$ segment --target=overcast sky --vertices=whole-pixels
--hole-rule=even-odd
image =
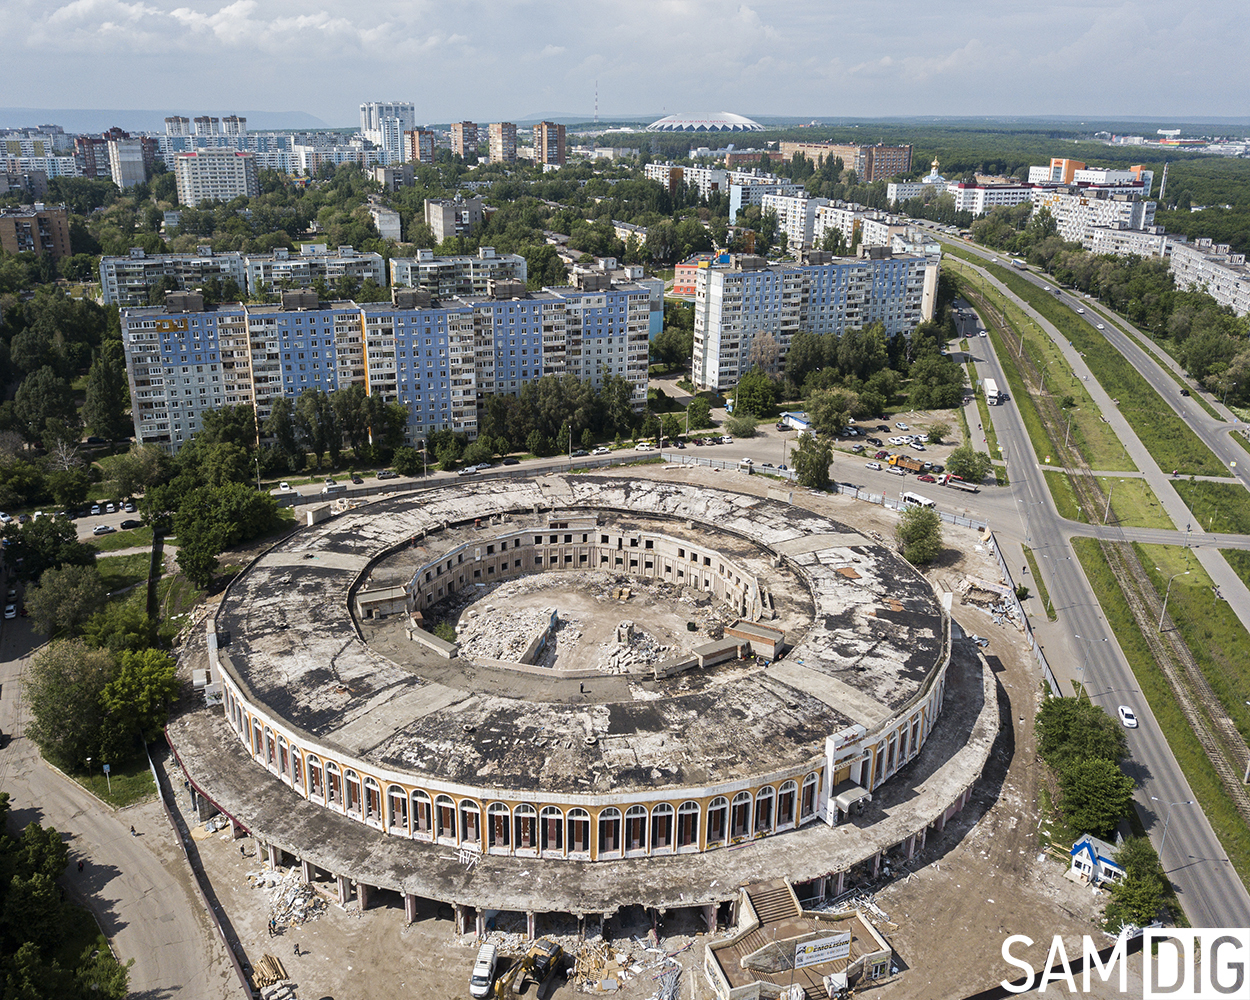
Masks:
[[[410,100],[420,122],[521,118],[536,113],[592,115],[597,79],[600,116],[725,110],[748,115],[842,116],[939,115],[1221,116],[1246,114],[1250,75],[1250,18],[1245,0],[1090,0],[1042,3],[1037,0],[759,0],[739,4],[725,0],[329,0],[0,0],[6,42],[0,104],[43,108],[138,108],[306,111],[333,125],[356,125],[363,100]]]

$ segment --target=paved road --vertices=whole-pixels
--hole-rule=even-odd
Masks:
[[[1035,630],[1053,664],[1078,665],[1092,700],[1114,714],[1117,704],[1131,704],[1139,716],[1141,727],[1127,734],[1132,757],[1125,768],[1138,784],[1135,799],[1155,845],[1159,847],[1170,802],[1191,802],[1194,797],[1144,698],[1067,540],[1075,533],[1101,533],[1059,518],[1016,406],[994,407],[994,424],[999,441],[1009,458],[1014,501],[1027,519],[1025,533],[1040,557],[1047,584],[1060,616],[1058,623],[1035,622]],[[1192,925],[1214,927],[1243,927],[1250,919],[1250,897],[1229,863],[1202,810],[1194,805],[1173,806],[1162,858]],[[977,363],[978,373],[1003,380],[1003,368],[986,337],[977,339],[984,355]],[[1136,453],[1140,444],[1131,430],[1117,429],[1135,461],[1149,475],[1153,461]],[[1117,530],[1116,537],[1135,535]]]
[[[69,842],[70,868],[62,880],[70,896],[91,908],[122,962],[134,958],[130,979],[130,995],[154,1000],[177,997],[187,1000],[212,1000],[229,995],[229,979],[223,975],[224,949],[210,933],[202,904],[189,885],[189,874],[157,803],[116,812],[43,762],[33,744],[25,736],[20,677],[37,642],[24,619],[4,621],[0,644],[0,725],[7,739],[0,753],[0,786],[11,795],[13,829],[33,820],[60,830]],[[85,861],[84,873],[75,871],[78,859]],[[140,835],[129,836],[132,824]]]

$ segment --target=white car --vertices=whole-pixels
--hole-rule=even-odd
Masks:
[[[601,446],[594,448],[591,452],[592,455],[602,455],[610,453],[610,449],[605,446]]]
[[[15,603],[10,603],[5,606],[4,615],[5,619],[15,619],[17,615],[17,609]]]
[[[881,463],[876,461],[870,461],[865,463],[865,468],[876,471],[880,471],[882,467]]]
[[[896,428],[903,431],[908,431],[910,426],[905,423],[901,422],[896,422]]]
[[[1081,307],[1078,306],[1076,310],[1077,314],[1085,314],[1085,308]]]
[[[987,336],[987,332],[983,329],[979,331],[979,336],[981,337],[985,337]]]
[[[114,533],[117,529],[110,525],[106,524],[99,524],[93,530],[93,535],[98,536]]]
[[[753,459],[749,457],[745,457],[740,460],[740,464],[753,465]]]
[[[1101,323],[1097,323],[1096,328],[1101,331],[1101,330],[1105,330],[1105,326]]]
[[[635,447],[635,451],[648,451],[652,450],[652,445],[646,442],[639,442]]]
[[[476,466],[470,466],[459,469],[456,475],[460,476],[475,475],[478,470]]]
[[[4,512],[0,512],[0,524],[8,524],[13,520],[12,516]]]
[[[279,485],[279,492],[293,492],[292,488],[288,482],[282,481]]]
[[[1126,728],[1138,728],[1138,720],[1131,708],[1125,705],[1119,705],[1117,711],[1122,725]]]

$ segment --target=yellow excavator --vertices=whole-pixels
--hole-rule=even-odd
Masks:
[[[527,985],[531,980],[539,989],[559,965],[563,958],[563,948],[557,943],[544,938],[535,941],[528,952],[522,959],[496,980],[493,993],[495,1000],[511,1000],[525,995]]]

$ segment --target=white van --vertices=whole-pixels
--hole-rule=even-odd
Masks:
[[[486,943],[480,947],[472,970],[469,989],[470,995],[480,1000],[489,996],[495,976],[498,958],[498,949],[496,945],[491,943]]]
[[[320,492],[323,494],[336,494],[345,493],[347,490],[347,484],[343,483],[325,485]]]

